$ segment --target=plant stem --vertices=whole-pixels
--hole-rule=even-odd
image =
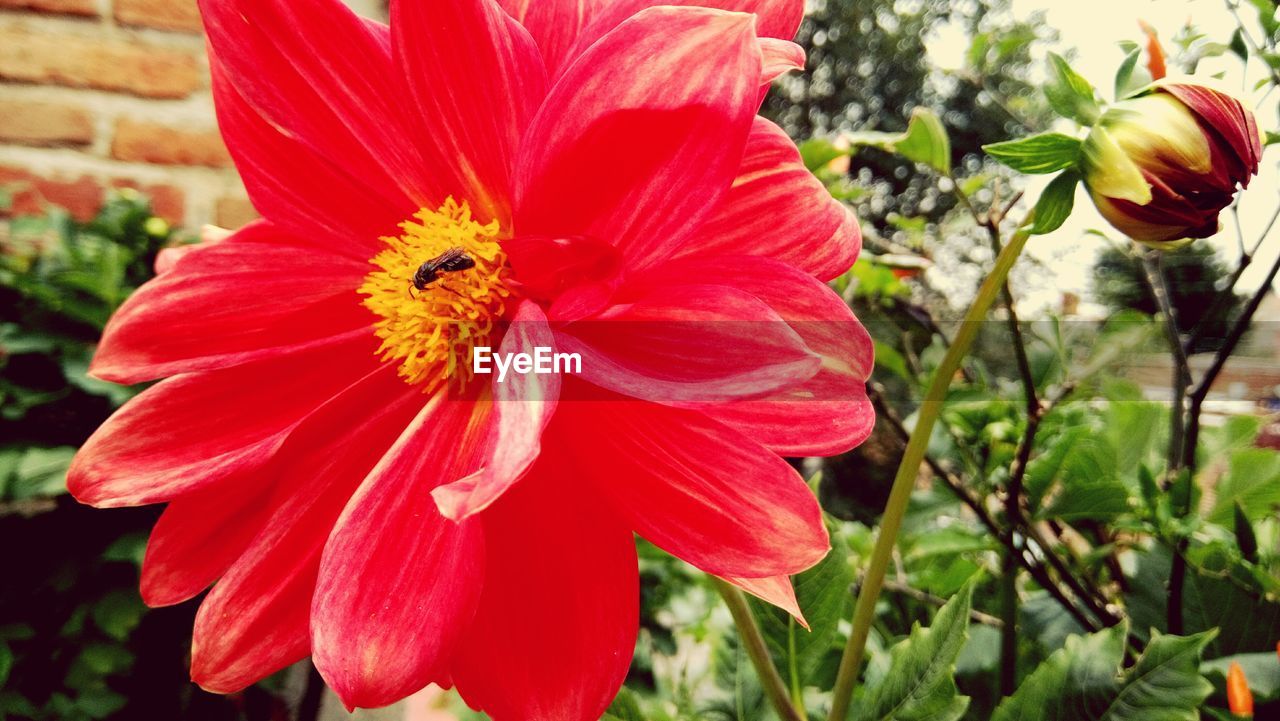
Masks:
[[[759,678],[766,697],[782,721],[802,721],[804,717],[792,703],[787,687],[774,665],[764,639],[742,591],[720,578],[711,576],[712,583],[725,601],[739,633],[743,646]]]
[[[1005,280],[1030,236],[1027,224],[1031,214],[1000,253],[991,272],[983,282],[952,343],[932,378],[917,416],[917,420],[896,475],[881,523],[881,527],[855,607],[850,638],[844,650],[833,691],[833,701],[828,721],[842,721],[846,718],[861,667],[866,643],[875,614],[875,608],[916,477],[927,450],[928,441],[953,378],[976,337],[989,309],[999,295]]]

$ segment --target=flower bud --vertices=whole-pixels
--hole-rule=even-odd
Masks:
[[[1211,236],[1218,231],[1218,213],[1230,203],[1238,185],[1246,188],[1250,179],[1257,171],[1262,151],[1261,138],[1253,115],[1237,99],[1202,86],[1172,83],[1158,85],[1152,93],[1117,103],[1103,115],[1084,143],[1083,158],[1084,180],[1100,213],[1117,229],[1141,242],[1156,243]]]
[[[1254,704],[1253,699],[1244,670],[1238,662],[1232,661],[1229,666],[1227,678],[1227,692],[1229,709],[1234,717],[1252,718],[1254,713]]]

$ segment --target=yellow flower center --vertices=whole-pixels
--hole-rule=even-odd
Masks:
[[[450,196],[438,210],[422,209],[399,226],[403,232],[399,237],[382,237],[387,247],[370,260],[374,268],[366,277],[358,292],[366,296],[363,304],[380,317],[373,329],[382,342],[378,351],[384,361],[399,360],[399,374],[408,384],[426,384],[424,391],[431,391],[450,378],[462,383],[471,379],[471,353],[475,345],[488,345],[496,321],[501,318],[510,292],[505,283],[505,258],[497,241],[500,229],[497,220],[483,225],[473,219],[467,202],[458,203]],[[451,251],[454,258],[464,255],[458,269],[422,267]]]

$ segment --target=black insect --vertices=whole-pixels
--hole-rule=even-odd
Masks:
[[[452,247],[438,256],[423,263],[415,273],[412,279],[413,287],[421,291],[438,279],[441,274],[466,270],[474,268],[476,264],[473,258],[461,247]]]

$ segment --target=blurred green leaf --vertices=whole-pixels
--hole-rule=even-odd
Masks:
[[[1115,99],[1122,100],[1129,97],[1150,84],[1152,80],[1148,71],[1139,64],[1142,53],[1142,49],[1135,44],[1127,50],[1126,56],[1118,70],[1115,80]]]
[[[931,110],[918,106],[913,111],[906,131],[902,133],[889,133],[869,131],[849,133],[844,136],[854,145],[877,147],[886,151],[896,153],[909,160],[927,165],[943,174],[949,174],[951,169],[951,153],[949,136],[940,118]]]
[[[1076,187],[1080,178],[1079,174],[1072,170],[1067,170],[1052,180],[1043,191],[1035,206],[1035,215],[1031,233],[1036,234],[1047,234],[1060,228],[1072,212]]]
[[[1082,125],[1093,125],[1097,120],[1101,113],[1093,86],[1073,69],[1065,59],[1054,53],[1048,55],[1049,69],[1049,77],[1044,87],[1044,93],[1051,107],[1062,116],[1076,121]]]
[[[119,640],[124,640],[140,621],[146,609],[137,593],[131,590],[114,590],[92,606],[91,615],[97,627],[110,637]]]
[[[1226,474],[1217,487],[1214,505],[1207,515],[1208,520],[1228,528],[1232,526],[1236,503],[1240,505],[1249,520],[1258,520],[1273,513],[1280,504],[1280,453],[1270,449],[1246,448],[1231,455]]]
[[[1079,139],[1060,133],[1050,132],[983,146],[983,150],[991,157],[1006,166],[1019,172],[1031,174],[1047,174],[1075,166],[1079,159],[1082,144]]]
[[[601,721],[647,721],[634,694],[628,689],[624,687],[619,692],[617,696],[607,709]]]
[[[1067,521],[1091,520],[1110,521],[1131,511],[1129,488],[1124,483],[1112,476],[1088,480],[1075,480],[1063,484],[1062,490],[1037,517],[1041,519],[1055,519]]]
[[[963,716],[969,705],[969,698],[959,694],[954,679],[956,661],[966,642],[973,588],[972,584],[965,587],[940,609],[927,629],[916,623],[909,637],[893,646],[890,652],[890,664],[887,672],[868,685],[863,702],[859,705],[855,718],[860,721],[956,721]]]
[[[44,497],[60,495],[66,492],[66,471],[76,451],[74,447],[42,448],[31,447],[26,449],[13,470],[13,476],[9,485],[9,497],[19,500],[36,497]]]

